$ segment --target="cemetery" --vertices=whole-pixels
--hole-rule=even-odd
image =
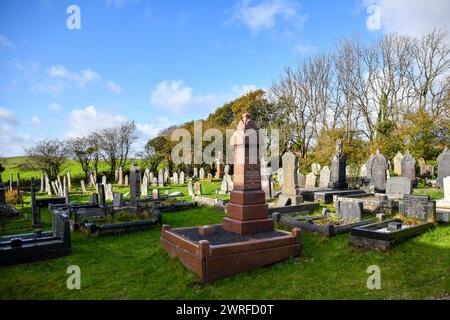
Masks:
[[[0,300],[318,300],[450,300],[450,56],[447,11],[438,6],[410,4],[394,14],[400,4],[386,8],[384,1],[351,1],[345,4],[321,4],[290,0],[259,0],[207,1],[195,7],[181,1],[169,8],[162,2],[107,0],[66,6],[56,1],[30,1],[23,13],[18,4],[5,0],[0,11],[4,21],[0,38]],[[426,26],[409,20],[403,25],[397,19],[415,19],[418,11],[422,17],[439,14],[439,19],[429,19]],[[325,8],[346,22],[329,24]],[[71,18],[55,23],[51,18],[63,16],[62,7]],[[443,29],[428,27],[446,19]],[[358,15],[374,11],[367,21]],[[183,306],[181,312],[201,312]],[[340,37],[354,29],[354,36]],[[408,6],[418,7],[413,15]]]

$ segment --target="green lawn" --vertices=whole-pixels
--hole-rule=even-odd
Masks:
[[[288,260],[268,267],[240,274],[206,285],[199,284],[195,275],[185,269],[178,260],[169,258],[159,245],[160,227],[136,233],[100,238],[87,238],[85,234],[75,233],[72,237],[72,255],[49,261],[0,268],[0,299],[409,299],[438,298],[450,293],[450,226],[440,226],[402,244],[387,253],[363,251],[348,246],[348,234],[329,239],[309,234],[303,234],[304,250],[302,257]],[[185,211],[163,214],[164,223],[176,227],[203,225],[222,222],[223,214],[213,208],[199,207]],[[66,288],[66,268],[71,265],[78,265],[81,269],[81,290],[71,291]],[[368,290],[365,284],[369,275],[365,272],[370,265],[378,265],[381,269],[381,290]],[[6,227],[22,227],[28,223],[22,218],[10,223]],[[49,212],[43,211],[44,228],[50,228]],[[168,190],[184,190],[185,186],[164,188]],[[26,203],[24,210],[30,220],[29,207]],[[77,196],[73,200],[86,200],[88,196]]]

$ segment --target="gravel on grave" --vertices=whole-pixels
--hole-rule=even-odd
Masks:
[[[280,232],[278,231],[268,232],[250,235],[241,235],[224,230],[221,226],[216,226],[214,234],[205,236],[200,235],[198,231],[198,227],[194,228],[186,228],[172,231],[181,236],[193,242],[198,242],[202,240],[206,240],[210,242],[211,245],[219,245],[230,244],[255,240],[273,238],[281,237],[286,236],[286,233]]]

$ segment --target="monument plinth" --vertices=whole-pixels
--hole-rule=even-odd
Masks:
[[[268,206],[265,202],[265,194],[261,187],[258,130],[254,122],[245,113],[230,141],[234,151],[234,188],[230,195],[231,200],[227,207],[227,216],[220,225],[172,229],[166,225],[162,228],[161,245],[171,257],[178,257],[186,267],[197,274],[203,283],[212,281],[242,272],[265,266],[301,254],[302,248],[300,233],[300,229],[295,228],[290,232],[274,230],[274,221],[268,218]]]

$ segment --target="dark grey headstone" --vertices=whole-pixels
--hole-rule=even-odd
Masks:
[[[99,200],[98,202],[98,194],[96,193],[92,194],[90,194],[89,197],[89,203],[92,204],[98,204]]]
[[[386,184],[387,176],[386,171],[388,168],[388,164],[387,159],[378,149],[374,156],[370,160],[370,185],[374,187],[376,192],[384,192],[386,189]]]
[[[401,161],[401,176],[409,178],[411,181],[415,180],[416,176],[415,168],[416,162],[415,158],[413,158],[409,151],[407,151]]]
[[[336,215],[348,221],[355,221],[353,220],[359,221],[362,219],[363,211],[363,204],[362,202],[350,201],[338,201],[337,204],[338,204],[336,210]]]
[[[114,193],[113,196],[113,207],[122,207],[123,205],[123,194],[118,193]]]
[[[436,201],[431,201],[429,196],[405,195],[403,199],[399,201],[399,212],[404,215],[408,218],[413,218],[422,221],[435,221],[436,217]]]
[[[346,189],[348,186],[346,182],[346,156],[342,154],[342,145],[339,140],[336,144],[336,151],[335,155],[331,158],[331,171],[329,187],[337,190]]]
[[[141,183],[140,170],[137,164],[133,164],[130,170],[130,206],[133,207],[137,207],[137,199],[139,199],[140,195],[140,187]]]

